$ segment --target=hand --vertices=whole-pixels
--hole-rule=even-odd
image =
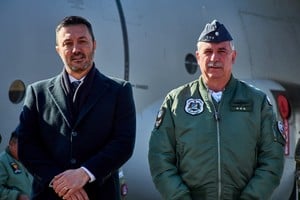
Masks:
[[[68,196],[63,196],[63,199],[66,200],[89,200],[89,198],[87,194],[83,188],[81,189],[80,189],[74,192],[72,195]]]
[[[76,169],[68,170],[67,170],[58,175],[53,178],[51,182],[52,182],[54,191],[61,197],[65,197],[68,198],[68,197],[73,195],[77,190],[82,189],[84,185],[88,182],[89,178],[88,174],[81,168]]]
[[[24,194],[20,194],[17,199],[18,200],[30,200],[30,197],[28,195]]]

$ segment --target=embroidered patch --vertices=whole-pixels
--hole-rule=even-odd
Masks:
[[[17,163],[15,162],[11,162],[10,165],[15,175],[16,174],[20,174],[22,172]]]
[[[283,121],[277,121],[277,128],[278,130],[285,139],[284,132],[284,126],[282,122]]]
[[[156,119],[155,123],[155,127],[156,129],[159,128],[159,127],[161,124],[163,120],[166,110],[166,108],[161,108],[158,113]]]
[[[283,145],[284,147],[285,145],[285,154],[288,155],[289,150],[287,145],[286,144],[288,141],[288,136],[286,131],[287,131],[285,127],[286,126],[284,122],[280,121],[277,121],[277,130],[280,134],[275,139],[275,141],[277,141]]]
[[[187,99],[186,102],[185,107],[185,111],[189,114],[194,115],[201,114],[199,113],[203,112],[203,107],[204,103],[201,99],[197,99],[189,98],[191,99]]]

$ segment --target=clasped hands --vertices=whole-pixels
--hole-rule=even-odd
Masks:
[[[88,196],[86,192],[83,187],[89,180],[90,179],[88,175],[82,168],[77,168],[79,169],[75,169],[67,170],[59,174],[52,179],[51,184],[54,190],[58,195],[60,197],[65,200],[89,200]]]

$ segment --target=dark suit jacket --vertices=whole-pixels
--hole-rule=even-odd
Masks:
[[[96,72],[90,89],[78,114],[77,120],[72,123],[67,97],[62,87],[61,81],[63,74],[47,80],[40,81],[28,86],[23,110],[20,116],[20,123],[18,128],[19,138],[19,158],[34,176],[33,191],[33,199],[38,199],[45,200],[58,198],[51,187],[47,186],[54,176],[68,169],[72,169],[84,166],[96,177],[96,181],[87,184],[85,188],[91,200],[108,200],[119,199],[119,193],[118,170],[132,155],[134,147],[136,126],[135,109],[131,86],[128,82],[120,80],[108,78],[102,74],[95,68]]]

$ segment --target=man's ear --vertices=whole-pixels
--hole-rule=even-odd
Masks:
[[[56,44],[55,48],[57,53],[59,54],[59,48]]]
[[[234,64],[236,59],[237,53],[234,49],[232,56],[232,63]]]

